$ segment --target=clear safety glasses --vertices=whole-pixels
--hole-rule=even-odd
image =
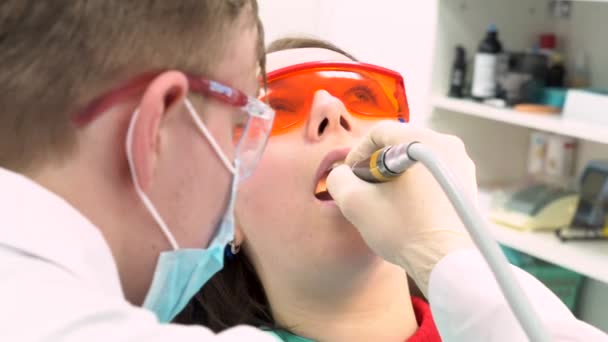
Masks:
[[[191,93],[214,99],[235,108],[233,120],[234,124],[232,133],[234,138],[235,158],[239,158],[239,178],[244,179],[251,175],[261,157],[270,134],[275,113],[269,106],[256,98],[249,96],[238,90],[221,83],[194,75],[185,74],[188,80]],[[162,72],[152,72],[137,76],[119,87],[113,89],[99,96],[72,117],[72,121],[78,128],[86,125],[111,106],[119,102],[142,93],[145,87]]]
[[[276,70],[267,74],[267,88],[260,98],[276,111],[276,115],[271,135],[284,133],[306,121],[310,112],[315,93],[320,90],[324,90],[340,100],[349,112],[362,118],[373,119],[395,119],[405,122],[409,121],[409,110],[402,76],[397,72],[374,65],[355,62],[314,62],[299,64]]]

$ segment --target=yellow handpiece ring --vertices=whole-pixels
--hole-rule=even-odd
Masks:
[[[371,155],[369,165],[372,176],[379,182],[385,182],[390,180],[391,179],[387,177],[382,174],[378,163],[380,160],[379,161],[379,156],[383,153],[383,149],[376,151]]]

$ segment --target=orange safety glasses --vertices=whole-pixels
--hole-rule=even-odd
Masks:
[[[294,65],[276,70],[267,74],[267,88],[260,98],[274,109],[276,113],[271,135],[282,134],[306,121],[312,108],[315,93],[320,90],[324,90],[341,101],[350,113],[362,118],[373,119],[394,119],[404,122],[409,121],[409,110],[402,76],[395,71],[369,64],[354,62],[312,62]]]

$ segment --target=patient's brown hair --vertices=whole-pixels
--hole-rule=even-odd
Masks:
[[[329,42],[322,40],[311,38],[295,38],[285,37],[287,38],[278,39],[274,41],[267,47],[266,52],[269,53],[285,50],[301,48],[321,48],[334,51],[339,53],[345,56],[354,61],[358,61],[355,57],[337,46]]]
[[[43,163],[58,162],[70,156],[77,144],[75,128],[70,124],[70,116],[100,93],[140,73],[152,70],[176,69],[203,75],[212,71],[215,61],[222,57],[228,41],[240,33],[244,25],[257,25],[259,34],[258,48],[261,67],[264,63],[263,34],[257,13],[258,9],[256,0],[71,0],[1,0],[0,5],[0,166],[23,172],[34,169]]]

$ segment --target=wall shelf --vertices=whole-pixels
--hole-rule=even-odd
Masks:
[[[608,241],[578,241],[563,243],[557,238],[553,232],[529,232],[521,231],[494,223],[490,221],[490,228],[495,239],[502,244],[546,261],[572,270],[576,272],[604,283],[608,284],[608,267],[606,267],[608,260]],[[479,198],[480,206],[483,210],[488,211],[491,200],[492,192],[484,189],[480,189]]]
[[[469,155],[477,167],[477,180],[483,184],[506,185],[516,183],[527,176],[527,164],[529,152],[530,130],[543,131],[579,139],[575,167],[577,175],[590,160],[604,160],[608,154],[608,127],[569,118],[522,113],[508,108],[498,108],[471,101],[447,97],[457,44],[467,50],[467,80],[471,80],[474,67],[473,56],[478,49],[489,24],[496,24],[505,51],[517,52],[527,51],[538,42],[540,33],[553,32],[557,38],[557,48],[563,55],[569,73],[573,71],[577,56],[583,50],[588,58],[587,62],[591,75],[591,88],[608,88],[608,49],[598,42],[598,32],[608,32],[608,0],[576,0],[572,2],[570,14],[566,19],[550,13],[550,0],[505,0],[464,1],[436,0],[437,8],[433,55],[431,85],[427,97],[431,112],[424,122],[432,129],[459,137],[465,144]],[[551,233],[523,232],[491,223],[490,228],[496,240],[505,245],[587,276],[588,280],[581,293],[578,315],[582,319],[608,333],[608,241],[562,243]],[[414,85],[419,79],[410,77],[405,80],[412,80]]]
[[[487,119],[511,124],[573,137],[585,140],[604,144],[608,144],[608,126],[603,126],[595,124],[566,119],[556,116],[541,115],[524,113],[505,108],[498,108],[468,100],[451,98],[443,96],[435,96],[432,101],[432,105],[436,108]]]
[[[541,259],[546,261],[572,270],[586,276],[603,282],[608,284],[608,267],[605,266],[608,261],[608,241],[569,242],[565,243],[560,242],[553,232],[523,232],[496,224],[492,224],[492,232],[496,240],[505,245]]]

